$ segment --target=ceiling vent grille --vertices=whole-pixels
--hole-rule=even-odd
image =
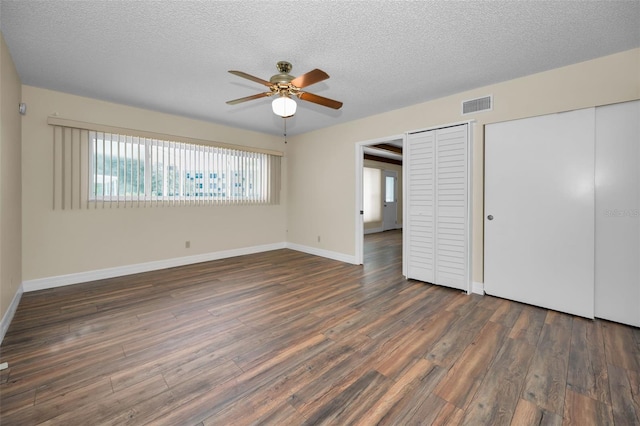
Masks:
[[[462,115],[464,115],[479,112],[488,111],[492,110],[493,104],[493,99],[491,95],[479,98],[468,100],[462,102]]]

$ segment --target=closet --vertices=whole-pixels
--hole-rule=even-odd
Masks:
[[[470,123],[407,133],[406,137],[404,167],[405,196],[404,241],[403,269],[407,278],[451,287],[470,292]]]
[[[484,288],[487,294],[498,296],[590,318],[598,317],[640,327],[640,100],[617,104],[487,125],[485,129],[485,248],[484,253],[485,265]]]

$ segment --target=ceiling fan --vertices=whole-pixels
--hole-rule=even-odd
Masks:
[[[236,75],[261,84],[268,87],[270,91],[225,102],[232,105],[265,97],[277,95],[272,104],[272,108],[274,113],[284,118],[294,116],[296,109],[296,102],[290,97],[294,96],[306,101],[314,103],[334,109],[340,109],[343,104],[341,102],[303,91],[301,89],[329,78],[329,75],[320,69],[315,69],[303,75],[296,77],[289,74],[292,68],[291,64],[285,61],[281,61],[276,64],[279,73],[274,75],[267,81],[240,71],[230,70],[229,73]]]

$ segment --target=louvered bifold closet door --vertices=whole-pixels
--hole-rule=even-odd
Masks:
[[[405,203],[406,207],[405,240],[405,254],[402,259],[406,264],[407,278],[423,281],[469,291],[470,287],[469,261],[470,257],[469,168],[469,148],[470,144],[469,125],[465,124],[407,134],[406,142],[405,169],[406,186]]]
[[[435,171],[434,167],[435,159],[434,152],[435,132],[423,132],[408,135],[406,149],[407,153],[406,172],[407,181],[405,201],[408,215],[405,227],[407,242],[407,254],[405,258],[407,265],[407,278],[415,279],[428,282],[434,282],[435,275],[434,262],[434,247],[435,243],[434,232],[435,223],[434,218],[434,175]]]
[[[436,208],[435,221],[435,282],[442,285],[467,290],[468,286],[468,175],[468,124],[436,130],[436,152],[435,159],[436,181],[435,204]]]

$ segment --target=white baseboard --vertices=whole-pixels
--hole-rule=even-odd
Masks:
[[[16,292],[8,309],[3,316],[0,325],[0,345],[3,340],[11,322],[14,316],[22,296],[23,292],[23,285],[21,284]]]
[[[336,260],[347,263],[356,264],[355,257],[336,252],[290,243],[281,242],[272,244],[235,249],[176,258],[95,270],[23,281],[20,293],[48,289],[63,286],[122,276],[192,264],[239,256],[286,248]]]
[[[286,243],[286,248],[306,253],[339,261],[352,264],[358,264],[356,261],[355,256],[348,255],[341,253],[317,248],[313,247],[306,246],[293,243]]]
[[[482,283],[476,282],[472,282],[472,293],[477,294],[483,295],[485,294],[484,289],[484,284]]]
[[[377,228],[374,228],[364,229],[364,233],[365,235],[370,234],[383,232],[385,230],[381,227]]]
[[[192,264],[239,256],[286,248],[285,242],[222,251],[169,259],[122,266],[90,271],[50,277],[28,280],[23,282],[23,290],[27,292],[40,290],[75,284],[145,272]]]
[[[377,228],[374,228],[364,229],[364,232],[363,232],[365,235],[370,234],[376,233],[385,232],[385,229],[381,227]],[[397,229],[403,229],[403,228],[402,224],[398,225],[393,229],[399,230]]]

